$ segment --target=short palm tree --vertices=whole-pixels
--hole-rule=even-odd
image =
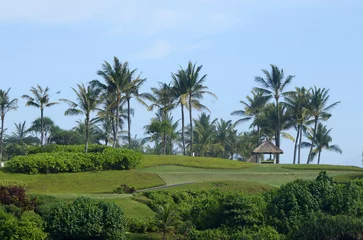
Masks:
[[[261,85],[261,88],[254,88],[258,91],[262,91],[265,95],[270,96],[275,99],[277,119],[277,123],[275,127],[276,133],[276,146],[280,148],[280,134],[281,130],[280,125],[281,117],[279,113],[280,98],[283,97],[286,86],[291,83],[294,76],[290,75],[286,77],[285,76],[283,69],[279,69],[276,65],[271,65],[271,72],[265,69],[262,70],[265,76],[265,78],[257,76],[255,79],[256,82]],[[279,163],[279,156],[277,154],[276,163]]]
[[[85,120],[84,122],[85,126],[85,152],[89,151],[88,150],[89,137],[90,117],[91,112],[96,110],[97,106],[100,102],[99,93],[100,95],[100,89],[93,86],[92,85],[85,87],[84,84],[77,84],[79,90],[72,88],[77,98],[76,102],[66,99],[59,99],[67,104],[71,107],[65,111],[65,115],[73,116],[76,115],[85,115]]]
[[[156,208],[156,214],[155,216],[157,225],[163,234],[163,235],[162,239],[165,240],[166,238],[166,234],[172,231],[179,224],[180,220],[180,214],[178,210],[174,204],[170,203],[167,203],[163,205],[157,205]]]
[[[24,95],[21,97],[27,100],[26,105],[27,106],[32,106],[40,109],[41,113],[41,142],[40,140],[41,146],[43,146],[44,140],[44,127],[43,118],[44,108],[53,106],[59,103],[57,102],[50,102],[50,99],[51,95],[49,95],[49,90],[51,90],[47,87],[44,88],[39,85],[35,86],[37,87],[31,87],[30,92],[31,92],[33,96],[28,95]],[[59,91],[54,94],[56,94],[60,93]]]
[[[304,142],[302,143],[302,147],[308,147],[313,148],[312,152],[311,161],[316,157],[314,156],[318,156],[318,160],[317,164],[320,164],[320,159],[322,150],[325,149],[329,151],[339,152],[341,155],[342,151],[338,145],[330,145],[332,138],[330,135],[330,131],[333,129],[327,129],[327,126],[325,126],[321,123],[319,123],[317,127],[317,129],[315,133],[314,134],[314,130],[309,129],[306,134],[307,138],[312,141],[312,143],[308,142]]]
[[[222,158],[228,157],[228,155],[226,155],[226,151],[228,150],[228,146],[229,138],[231,137],[230,134],[231,133],[230,129],[233,128],[232,121],[230,120],[226,121],[222,119],[219,120],[221,121],[218,121],[215,123],[216,127],[215,139],[217,143],[219,143],[223,148]]]
[[[307,165],[312,159],[313,143],[314,143],[317,130],[317,127],[319,120],[326,120],[330,118],[331,117],[330,110],[337,106],[340,102],[336,102],[332,104],[328,105],[328,102],[330,98],[329,93],[329,89],[321,88],[317,88],[315,85],[314,87],[311,91],[310,101],[308,107],[309,113],[313,118],[314,125],[313,132],[311,141],[311,145],[307,161]]]
[[[0,113],[1,121],[0,140],[0,160],[2,160],[3,152],[3,146],[4,128],[4,124],[5,116],[9,111],[16,110],[18,107],[18,99],[10,99],[9,95],[10,87],[7,91],[3,90],[0,89]]]
[[[239,101],[243,106],[243,110],[237,110],[232,112],[231,115],[237,116],[241,116],[243,118],[238,119],[234,124],[235,126],[241,123],[248,121],[252,119],[253,120],[257,119],[260,113],[261,114],[262,112],[264,107],[271,97],[272,96],[266,95],[264,95],[264,92],[260,91],[252,90],[251,92],[253,97],[247,96],[247,102],[243,101]],[[250,128],[254,125],[257,126],[257,133],[260,134],[260,126],[258,122],[259,121],[254,121],[254,124],[251,124]],[[259,140],[260,136],[259,135],[257,145],[259,144]]]

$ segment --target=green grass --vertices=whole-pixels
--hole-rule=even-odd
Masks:
[[[125,184],[133,186],[137,189],[149,188],[166,184],[156,173],[151,173],[132,171],[111,171],[93,172],[71,173],[47,174],[39,174],[33,175],[9,173],[2,169],[0,172],[0,180],[16,180],[25,182],[28,188],[28,192],[34,194],[93,194],[112,193],[115,188],[121,184]]]
[[[294,164],[287,164],[285,165],[281,165],[282,168],[296,170],[313,170],[340,171],[363,171],[363,168],[362,168],[355,166],[346,166],[330,165],[326,165],[308,164],[302,164],[298,165]]]
[[[192,167],[200,168],[219,169],[242,169],[250,167],[256,165],[252,163],[246,163],[238,161],[229,160],[216,158],[194,157],[187,156],[171,155],[144,155],[143,159],[141,163],[137,168],[138,169],[155,166],[166,165],[172,165]]]
[[[222,191],[240,191],[251,194],[268,191],[268,190],[275,189],[272,186],[255,182],[243,181],[216,181],[212,182],[204,182],[187,184],[168,188],[162,189],[159,191],[164,191],[173,192],[191,190],[201,190],[218,189]]]
[[[335,182],[346,182],[352,180],[358,179],[362,179],[363,178],[363,174],[361,173],[351,173],[349,174],[345,174],[334,176],[333,179]]]

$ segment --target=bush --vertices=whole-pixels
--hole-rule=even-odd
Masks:
[[[132,150],[116,148],[104,148],[103,152],[92,152],[88,153],[59,151],[58,152],[34,154],[26,156],[16,156],[7,163],[11,171],[21,173],[35,174],[40,173],[49,173],[72,172],[97,171],[104,170],[127,170],[135,167],[140,163],[142,156],[140,153],[133,152]],[[98,151],[102,148],[94,148]],[[59,144],[54,146],[60,146]]]
[[[126,185],[127,184],[121,184],[119,188],[118,186],[114,191],[114,193],[123,194],[128,194],[133,193],[137,190],[134,187]]]
[[[62,152],[63,152],[84,153],[85,149],[85,145],[66,145],[48,144],[50,145],[38,146],[29,146],[26,153],[31,154],[47,153]],[[90,144],[88,148],[88,152],[91,153],[103,152],[106,148],[112,148],[104,145]]]
[[[125,222],[122,209],[114,203],[93,200],[85,197],[79,197],[71,204],[57,203],[45,218],[47,223],[47,228],[51,236],[55,239],[75,239],[96,238],[98,237],[102,239],[124,239],[125,227]]]
[[[25,182],[16,180],[0,180],[0,186],[9,187],[15,186],[16,187],[26,188],[27,186],[27,184]]]
[[[156,223],[154,219],[150,218],[128,218],[127,221],[127,227],[126,225],[127,231],[134,233],[138,233],[155,232],[157,229]]]
[[[34,210],[36,198],[27,196],[24,188],[15,186],[5,187],[7,186],[0,186],[0,203],[4,205],[14,205],[17,207],[22,209],[22,211],[30,210]]]
[[[29,211],[25,212],[21,215],[19,219],[14,216],[10,213],[7,212],[0,208],[0,239],[5,240],[29,239],[36,239],[42,240],[46,239],[47,235],[43,230],[43,222],[40,216],[34,213]]]
[[[314,215],[305,222],[301,224],[300,228],[293,232],[288,238],[292,240],[296,239],[305,240],[329,240],[350,239],[354,239],[359,240],[363,239],[363,220],[355,217],[349,216],[340,215],[334,216],[326,215],[319,213]]]

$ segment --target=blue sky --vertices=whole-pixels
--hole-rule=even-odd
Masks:
[[[190,60],[203,65],[203,73],[208,74],[206,84],[218,97],[218,101],[207,96],[202,102],[210,108],[213,118],[238,120],[229,113],[240,108],[239,100],[244,100],[255,85],[254,76],[262,76],[261,69],[269,68],[269,64],[276,64],[288,74],[297,75],[289,89],[299,86],[309,87],[313,86],[330,88],[331,102],[341,101],[340,105],[332,111],[333,117],[326,123],[332,130],[333,143],[337,144],[344,150],[342,155],[326,152],[322,153],[322,163],[353,165],[361,166],[363,144],[361,134],[363,130],[362,97],[362,91],[363,21],[363,2],[359,0],[229,0],[223,1],[211,0],[155,1],[81,0],[76,1],[18,0],[8,1],[0,0],[0,67],[1,71],[0,89],[11,89],[11,97],[19,98],[19,111],[8,113],[5,124],[11,133],[14,123],[26,120],[28,124],[40,115],[39,110],[25,106],[25,100],[20,98],[21,94],[28,94],[30,87],[37,84],[50,87],[51,92],[61,91],[60,98],[75,99],[70,87],[95,79],[103,61],[111,62],[114,55],[122,61],[126,61],[148,80],[141,91],[147,91],[159,82],[170,82],[170,73],[185,65]],[[79,117],[63,117],[67,105],[61,104],[45,110],[45,114],[53,119],[57,125],[67,129],[72,128]],[[134,101],[135,115],[132,122],[132,134],[143,135],[143,128],[154,114]],[[291,162],[293,143],[283,139],[281,148],[286,152],[280,159],[285,163]],[[248,130],[248,123],[238,127],[239,131]],[[176,118],[180,117],[178,108],[174,113]],[[303,152],[304,160],[307,153]]]

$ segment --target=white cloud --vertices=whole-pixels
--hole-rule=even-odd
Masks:
[[[162,40],[154,43],[146,50],[142,52],[135,54],[135,57],[142,60],[153,60],[162,58],[168,56],[173,51],[173,47],[172,46],[168,41]]]

